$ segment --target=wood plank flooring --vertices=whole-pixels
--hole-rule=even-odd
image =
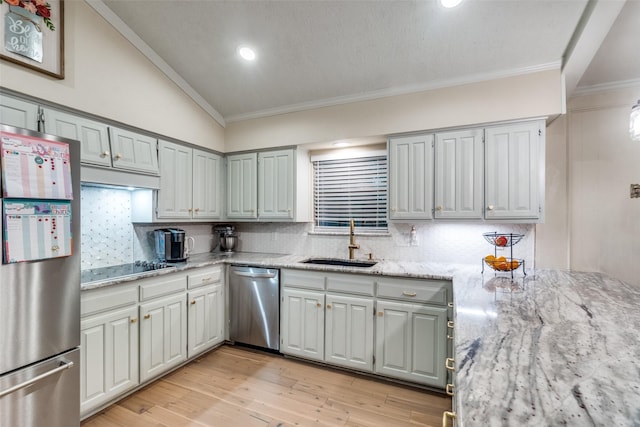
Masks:
[[[138,427],[283,426],[412,426],[441,426],[442,412],[450,408],[451,402],[447,396],[327,368],[241,347],[222,346],[157,381],[84,421],[82,427]]]

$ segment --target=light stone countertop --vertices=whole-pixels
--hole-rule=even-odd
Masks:
[[[640,426],[640,289],[602,274],[545,270],[530,271],[525,278],[519,270],[513,283],[504,272],[497,277],[490,271],[480,274],[481,266],[448,265],[431,263],[383,261],[371,268],[360,268],[302,264],[304,256],[250,253],[212,253],[195,255],[174,270],[160,270],[112,281],[83,284],[83,290],[91,289],[146,277],[223,263],[405,277],[453,280],[454,297],[455,377],[455,407],[457,427],[494,426]]]

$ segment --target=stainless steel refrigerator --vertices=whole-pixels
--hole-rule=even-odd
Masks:
[[[80,142],[54,137],[0,124],[0,131],[40,138],[44,141],[68,142],[70,150],[70,164],[73,199],[71,203],[71,256],[13,263],[0,265],[0,427],[71,427],[80,425],[80,370],[79,366],[80,320]],[[3,251],[6,243],[3,235]]]

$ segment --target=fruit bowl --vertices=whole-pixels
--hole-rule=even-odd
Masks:
[[[505,233],[501,233],[494,232],[490,233],[484,233],[483,235],[486,240],[495,246],[500,247],[510,247],[518,243],[524,236],[523,234]]]
[[[495,271],[504,271],[509,272],[517,269],[523,264],[523,260],[521,259],[501,257],[496,257],[492,255],[487,255],[489,256],[484,257],[484,262]]]

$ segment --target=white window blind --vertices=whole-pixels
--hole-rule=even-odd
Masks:
[[[319,160],[313,162],[314,176],[314,205],[315,231],[341,231],[349,227],[350,218],[354,219],[355,225],[359,232],[387,232],[387,160],[386,156],[374,156],[357,158],[333,160]]]

